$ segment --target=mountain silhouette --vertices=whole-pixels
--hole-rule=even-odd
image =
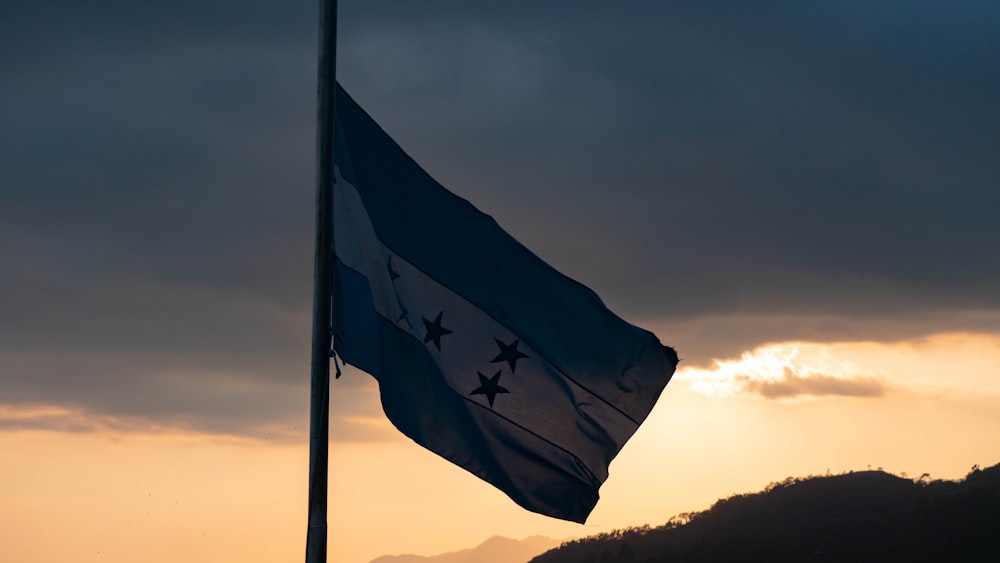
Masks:
[[[384,556],[374,559],[369,563],[526,563],[533,557],[560,544],[562,540],[556,540],[541,536],[533,536],[520,540],[516,540],[500,536],[493,536],[475,548],[432,556],[400,555]]]
[[[854,472],[840,475],[791,478],[772,484],[759,493],[735,495],[717,502],[707,511],[677,515],[663,526],[630,528],[568,542],[533,559],[530,563],[683,563],[729,561],[752,562],[1000,562],[1000,464],[983,470],[976,467],[960,482],[932,480],[926,474],[916,481],[878,471]]]

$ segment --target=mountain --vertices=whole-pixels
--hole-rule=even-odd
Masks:
[[[863,471],[839,475],[785,479],[757,493],[738,495],[718,501],[708,511],[678,515],[660,527],[631,528],[568,542],[533,559],[531,563],[682,563],[728,561],[753,562],[872,562],[895,561],[918,562],[1000,562],[1000,464],[983,470],[975,466],[962,482],[932,481],[926,475],[915,481],[879,471]]]
[[[540,536],[531,536],[520,541],[500,536],[493,536],[475,548],[431,556],[405,555],[384,556],[374,559],[369,563],[526,563],[537,555],[559,545],[562,541]]]

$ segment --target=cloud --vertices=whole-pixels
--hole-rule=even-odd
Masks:
[[[764,344],[726,358],[716,359],[696,365],[682,362],[672,385],[712,397],[751,396],[768,399],[881,398],[917,397],[930,403],[944,396],[967,399],[998,396],[1000,384],[995,376],[1000,360],[1000,335],[995,331],[991,333],[956,332],[910,337],[877,340],[864,338],[854,340],[826,341],[789,341]]]
[[[1000,311],[959,309],[880,316],[859,316],[848,314],[745,314],[704,315],[683,319],[638,318],[637,322],[657,334],[662,341],[676,347],[683,362],[682,367],[713,368],[716,359],[737,358],[746,351],[757,349],[769,343],[782,342],[845,343],[867,342],[889,344],[917,341],[929,335],[949,333],[964,341],[969,341],[975,335],[1000,334]]]
[[[625,313],[685,316],[727,311],[787,313],[791,311],[883,316],[904,311],[1000,306],[1000,269],[988,257],[1000,234],[981,204],[1000,204],[990,186],[1000,175],[985,146],[1000,146],[1000,139],[976,126],[978,112],[998,116],[982,93],[1000,93],[1000,81],[983,78],[972,61],[996,60],[998,51],[979,41],[987,34],[973,13],[922,7],[914,14],[863,10],[853,4],[831,10],[792,6],[758,13],[728,5],[726,9],[681,7],[601,12],[590,5],[558,26],[546,21],[489,24],[472,19],[465,32],[390,23],[384,27],[362,26],[351,33],[342,67],[359,99],[429,167],[496,215],[532,248],[596,288]],[[477,91],[483,62],[519,51],[533,75],[533,88],[491,95]],[[369,41],[381,45],[377,58],[371,49],[350,50]],[[393,64],[406,59],[407,72],[395,72]],[[397,38],[392,43],[378,39],[382,32]]]
[[[846,351],[831,344],[811,342],[787,342],[766,344],[745,352],[735,359],[714,360],[709,367],[682,367],[675,378],[694,391],[713,396],[746,395],[757,396],[767,399],[798,399],[840,397],[875,398],[885,396],[890,386],[883,376],[866,371],[852,360],[849,347]]]
[[[1000,227],[992,211],[1000,206],[999,74],[982,71],[1000,65],[997,6],[847,3],[823,6],[783,1],[766,7],[686,2],[620,6],[604,2],[508,2],[501,11],[487,5],[428,2],[345,3],[340,14],[338,76],[361,103],[433,175],[487,212],[546,260],[596,290],[617,313],[662,323],[661,337],[694,366],[772,341],[905,337],[967,327],[970,313],[1000,311]],[[297,424],[306,411],[312,254],[316,16],[313,5],[215,1],[150,4],[101,0],[94,2],[14,2],[0,23],[2,186],[0,200],[0,397],[7,404],[45,404],[105,416],[237,433]],[[342,380],[351,392],[371,392],[375,385],[361,376]],[[339,412],[358,414],[347,392]]]
[[[0,405],[0,431],[39,430],[73,433],[112,432],[131,432],[154,433],[161,430],[147,420],[140,419],[132,420],[103,415],[89,415],[81,411],[67,408],[41,405],[29,405],[14,407],[7,405]]]
[[[110,373],[103,376],[82,378],[77,383],[68,378],[64,389],[52,389],[57,385],[49,381],[35,382],[35,388],[16,379],[2,388],[15,393],[4,393],[0,408],[0,431],[44,431],[111,434],[160,434],[197,433],[291,443],[306,443],[309,436],[308,384],[280,386],[251,381],[243,374],[228,377],[217,374],[177,375],[137,374],[129,384],[125,378]],[[330,440],[337,442],[377,442],[399,440],[400,436],[385,418],[378,404],[374,382],[355,372],[350,383],[339,379],[332,388]],[[47,403],[35,402],[38,397],[47,398]]]
[[[539,254],[596,290],[624,314],[686,317],[739,312],[887,315],[916,310],[1000,308],[1000,265],[991,259],[1000,231],[988,211],[999,205],[998,129],[981,126],[996,119],[1000,79],[981,72],[1000,57],[990,37],[997,10],[917,5],[902,12],[850,4],[818,8],[789,3],[772,9],[685,5],[622,8],[589,1],[544,9],[514,1],[502,13],[437,4],[341,7],[340,77],[377,119],[435,175],[492,214]],[[21,2],[0,35],[18,46],[18,66],[5,76],[4,147],[9,164],[4,237],[71,268],[67,275],[124,271],[227,290],[251,291],[296,307],[308,307],[308,290],[290,280],[308,280],[312,192],[315,21],[312,11],[252,3],[235,15],[224,1],[140,8],[109,0],[84,9],[69,4],[51,14]],[[35,41],[39,29],[64,30],[57,41]]]
[[[884,396],[886,386],[879,380],[873,377],[858,376],[848,378],[831,376],[822,374],[798,375],[789,367],[785,367],[781,378],[772,380],[759,380],[746,375],[737,375],[734,380],[743,386],[744,391],[751,394],[756,394],[768,399],[798,398],[811,396],[816,397],[836,396],[873,398]]]

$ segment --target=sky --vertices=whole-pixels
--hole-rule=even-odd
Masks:
[[[345,2],[339,12],[337,74],[344,87],[433,177],[484,211],[554,267],[597,291],[612,310],[678,349],[681,366],[647,421],[613,464],[598,507],[583,527],[527,513],[488,485],[409,442],[385,422],[372,378],[349,367],[332,388],[330,561],[358,563],[392,553],[432,554],[474,546],[492,535],[574,537],[666,519],[789,476],[876,468],[949,479],[1000,460],[1000,131],[1000,9],[995,2],[596,2]],[[258,0],[151,3],[12,0],[0,24],[0,537],[6,559],[21,562],[295,560],[305,551],[315,139],[317,6]]]

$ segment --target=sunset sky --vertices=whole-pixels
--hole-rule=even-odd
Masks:
[[[683,361],[651,415],[613,464],[596,509],[585,526],[527,513],[494,488],[408,441],[383,418],[374,380],[349,366],[332,387],[330,562],[361,563],[388,553],[432,554],[474,546],[493,535],[575,537],[627,526],[663,523],[672,516],[792,476],[873,468],[952,479],[1000,460],[1000,42],[1000,6],[994,2],[538,2],[343,1],[340,6],[338,80],[434,178],[484,211],[550,264],[598,292],[611,309],[675,347]],[[0,23],[0,559],[19,563],[301,561],[305,547],[314,177],[316,4],[270,1],[12,1]]]

